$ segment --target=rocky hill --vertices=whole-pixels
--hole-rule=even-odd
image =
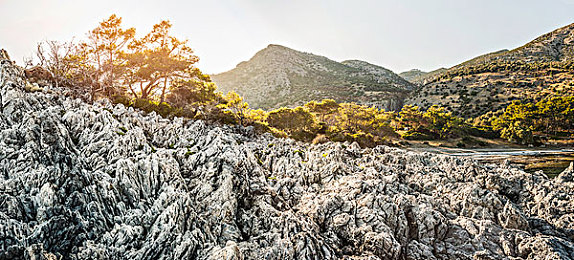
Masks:
[[[418,69],[414,69],[400,73],[399,76],[400,76],[406,80],[416,85],[422,85],[426,84],[429,80],[436,76],[441,74],[447,70],[446,68],[440,68],[429,72],[425,72]]]
[[[574,23],[539,37],[523,46],[509,51],[503,50],[483,55],[460,64],[431,77],[426,76],[426,84],[411,96],[406,103],[418,105],[425,108],[435,104],[448,107],[457,114],[466,117],[474,117],[490,111],[495,111],[505,107],[514,100],[519,99],[525,101],[537,101],[546,97],[560,95],[574,95]]]
[[[412,90],[414,86],[405,81],[402,77],[387,69],[364,61],[358,60],[349,60],[341,62],[341,63],[350,67],[359,70],[351,75],[363,78],[370,78],[377,83],[381,84],[385,84],[396,87],[401,89]]]
[[[402,101],[406,95],[415,86],[394,73],[384,68],[361,61],[347,61],[340,63],[321,56],[302,52],[278,45],[271,45],[260,51],[248,61],[240,63],[233,70],[212,76],[214,81],[223,92],[234,90],[244,97],[251,107],[268,109],[284,106],[293,106],[300,105],[312,100],[320,100],[328,98],[341,102],[355,102],[372,105],[388,109],[396,109],[402,106]]]
[[[416,79],[421,78],[428,74],[428,72],[422,71],[418,69],[411,69],[413,70],[406,71],[399,73],[399,76],[410,82],[416,81]]]
[[[0,259],[522,259],[574,259],[574,170],[572,166],[553,180],[540,173],[529,174],[507,165],[483,165],[471,160],[426,153],[418,153],[382,146],[371,149],[360,149],[356,144],[330,143],[311,145],[254,133],[250,128],[207,125],[203,122],[177,118],[170,120],[102,100],[93,106],[65,95],[63,90],[49,87],[29,93],[21,69],[2,59],[0,69]]]

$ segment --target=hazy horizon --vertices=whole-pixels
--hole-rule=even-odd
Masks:
[[[264,1],[252,0],[192,1],[124,1],[116,3],[109,0],[100,1],[96,4],[86,1],[57,0],[35,1],[0,0],[0,48],[7,49],[12,58],[21,64],[24,57],[33,55],[37,42],[44,40],[68,41],[73,37],[82,38],[101,21],[113,14],[123,17],[124,27],[136,27],[139,36],[150,30],[152,25],[163,19],[169,19],[173,24],[173,33],[180,38],[189,39],[191,46],[200,58],[198,67],[207,73],[219,73],[233,68],[270,44],[277,44],[298,50],[324,56],[337,61],[358,59],[388,68],[398,73],[412,69],[428,71],[443,67],[449,67],[479,55],[499,50],[516,48],[545,33],[574,22],[571,15],[574,11],[574,0],[534,1],[433,1],[355,1],[351,3],[343,0],[323,1]]]

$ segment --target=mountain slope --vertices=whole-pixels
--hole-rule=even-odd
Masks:
[[[361,149],[355,144],[328,143],[319,145],[310,145],[268,135],[256,135],[251,128],[210,126],[201,121],[170,120],[103,101],[93,106],[63,95],[61,89],[50,87],[50,92],[27,93],[21,70],[4,59],[0,64],[0,200],[0,259],[364,259],[520,259],[574,259],[573,229],[574,207],[573,166],[552,180],[540,173],[529,174],[507,165],[480,165],[476,161],[426,153],[418,153],[382,146],[371,149]]]
[[[429,72],[425,72],[417,69],[414,69],[400,73],[399,76],[412,83],[416,85],[423,85],[427,83],[428,81],[437,76],[440,75],[448,69],[445,68],[440,68]]]
[[[509,61],[520,60],[528,62],[538,61],[540,62],[563,61],[571,61],[574,57],[574,23],[563,27],[541,36],[526,44],[509,52],[501,53],[492,57],[491,60],[504,60]]]
[[[282,106],[291,106],[300,105],[312,100],[318,100],[329,98],[342,102],[349,101],[373,105],[389,109],[399,107],[405,95],[412,89],[413,85],[390,71],[374,65],[359,61],[349,61],[340,63],[321,56],[302,52],[278,45],[269,45],[268,47],[260,51],[248,61],[240,63],[237,67],[230,71],[212,76],[213,81],[217,84],[219,89],[225,92],[234,90],[244,97],[252,107],[261,108],[276,108]]]
[[[416,79],[423,77],[429,73],[418,69],[411,69],[413,70],[406,71],[399,73],[399,76],[410,82],[416,81]]]
[[[394,88],[412,90],[414,86],[404,79],[398,75],[391,71],[387,69],[364,61],[356,60],[349,60],[341,62],[341,63],[350,67],[354,68],[359,71],[352,74],[352,75],[359,78],[366,78],[371,77],[371,79],[380,84],[384,84],[388,86],[393,86]]]
[[[427,77],[427,82],[406,101],[410,104],[415,104],[425,108],[435,104],[447,107],[460,116],[469,117],[477,116],[490,111],[495,111],[505,107],[514,100],[519,100],[535,102],[544,98],[560,95],[574,95],[574,24],[570,24],[537,38],[521,47],[509,51],[503,50],[483,55],[462,63],[431,77]]]

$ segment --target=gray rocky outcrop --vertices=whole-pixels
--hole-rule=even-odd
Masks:
[[[207,125],[203,122],[177,118],[170,120],[103,101],[93,105],[50,91],[26,92],[21,69],[6,61],[1,61],[0,74],[0,259],[570,259],[574,258],[574,184],[572,167],[552,180],[541,173],[530,174],[505,165],[483,165],[471,160],[381,146],[371,149],[361,149],[355,144],[331,143],[312,145],[255,133],[249,128]]]

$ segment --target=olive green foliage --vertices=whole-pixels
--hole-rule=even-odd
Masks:
[[[160,104],[170,98],[172,102],[181,105],[187,101],[194,102],[202,102],[218,98],[214,96],[200,96],[214,92],[215,87],[208,76],[200,72],[194,65],[199,59],[189,46],[187,41],[178,39],[170,34],[172,24],[168,21],[163,21],[153,26],[152,30],[139,39],[135,37],[135,28],[122,28],[122,18],[115,15],[111,15],[88,33],[86,39],[77,43],[59,43],[51,41],[39,45],[37,55],[40,59],[40,65],[48,70],[52,75],[49,80],[58,85],[75,90],[73,94],[83,97],[89,96],[88,100],[94,101],[99,98],[122,99],[117,96],[125,96],[132,99],[158,100]]]
[[[428,129],[433,133],[437,135],[441,139],[453,138],[454,137],[459,137],[463,135],[467,126],[461,118],[453,116],[451,112],[447,112],[445,108],[436,106],[431,106],[423,115],[424,118],[428,120]]]
[[[240,125],[247,126],[253,123],[254,121],[250,116],[250,111],[248,103],[243,101],[243,99],[240,95],[233,91],[231,91],[226,94],[224,98],[225,102],[217,106],[218,109],[222,110],[222,113],[233,119],[233,121]]]
[[[154,28],[141,39],[134,39],[128,43],[128,47],[121,57],[123,59],[122,67],[126,72],[124,81],[133,95],[146,99],[153,94],[159,95],[160,103],[164,101],[168,89],[172,86],[174,81],[184,81],[195,80],[206,81],[210,78],[205,78],[193,65],[200,59],[193,54],[192,49],[188,46],[187,41],[178,39],[169,34],[172,24],[168,21],[162,21],[152,27]],[[134,87],[139,86],[139,91]]]
[[[171,85],[166,101],[176,106],[183,107],[191,105],[192,106],[196,106],[221,102],[225,100],[222,94],[216,91],[217,87],[213,82],[209,82],[197,80],[185,80],[181,79],[176,81]]]
[[[129,42],[133,40],[136,30],[132,28],[122,29],[122,18],[112,15],[100,23],[97,27],[89,32],[86,40],[78,43],[60,43],[53,41],[38,44],[37,56],[41,59],[38,65],[47,69],[53,76],[50,80],[53,84],[71,89],[73,95],[92,101],[100,97],[109,97],[122,94],[126,90],[125,85],[119,84],[124,73],[120,67],[122,54]],[[46,51],[44,45],[48,47]]]
[[[399,113],[398,124],[399,127],[405,128],[409,130],[413,129],[414,130],[418,130],[422,126],[426,125],[425,118],[423,117],[423,113],[418,106],[405,105]]]
[[[312,113],[317,116],[319,121],[321,122],[325,122],[327,121],[329,116],[331,116],[338,111],[339,107],[340,107],[338,103],[331,99],[326,99],[319,102],[315,101],[311,101],[305,104],[305,107]]]
[[[372,107],[350,103],[341,104],[335,117],[337,123],[334,127],[330,127],[330,132],[344,135],[344,140],[356,141],[360,144],[366,146],[370,146],[387,143],[388,138],[398,136],[391,126],[391,124],[394,119],[394,114]]]
[[[329,140],[334,141],[342,141],[357,142],[361,145],[371,147],[380,144],[389,144],[389,138],[398,136],[390,125],[394,119],[394,114],[372,107],[350,103],[338,103],[333,100],[326,100],[309,102],[303,106],[292,108],[281,108],[269,112],[266,118],[266,122],[270,127],[281,131],[293,138],[299,140],[321,143]]]
[[[310,113],[308,109],[304,107],[298,107],[294,108],[282,108],[272,111],[267,114],[266,121],[269,126],[285,132],[287,134],[295,139],[310,142],[315,138],[316,119],[314,115]]]
[[[397,126],[407,131],[401,136],[405,139],[414,140],[445,139],[461,137],[467,135],[469,132],[470,125],[465,123],[463,119],[455,116],[450,112],[447,111],[444,107],[432,106],[426,111],[421,111],[419,107],[415,106],[407,105],[399,112],[398,122]]]
[[[273,127],[283,130],[290,133],[301,131],[311,131],[314,127],[316,123],[315,117],[304,107],[298,107],[294,108],[282,108],[269,112],[266,119],[268,124]]]
[[[561,133],[569,134],[574,128],[574,96],[566,96],[562,97],[553,97],[545,99],[535,103],[525,102],[517,100],[513,101],[508,107],[499,113],[486,114],[475,121],[475,125],[490,127],[495,130],[500,132],[500,136],[512,142],[523,144],[529,144],[536,143],[535,133],[542,135],[553,137]]]

